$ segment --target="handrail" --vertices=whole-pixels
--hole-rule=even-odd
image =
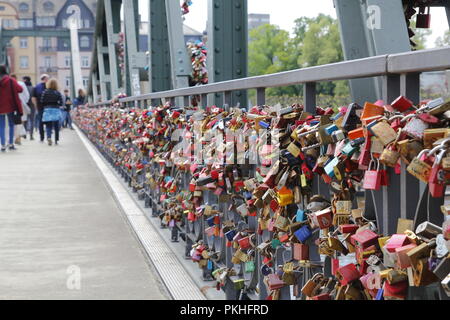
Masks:
[[[172,98],[185,96],[206,94],[239,90],[277,87],[314,82],[354,79],[359,78],[381,76],[389,74],[396,74],[450,69],[450,47],[432,49],[396,54],[385,55],[341,62],[318,66],[299,69],[277,73],[232,80],[205,85],[159,92],[127,97],[119,100],[121,103],[154,99],[167,98]]]

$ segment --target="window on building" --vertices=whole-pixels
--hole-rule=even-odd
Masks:
[[[19,28],[32,28],[33,26],[33,20],[31,19],[20,19],[19,22]]]
[[[0,11],[5,11],[6,7],[5,9],[5,6],[0,6]]]
[[[43,47],[46,48],[50,48],[51,46],[51,38],[43,38]]]
[[[65,67],[70,68],[71,64],[71,60],[70,56],[65,56],[64,61]]]
[[[6,28],[14,28],[14,20],[10,19],[4,19],[2,20],[3,22],[3,27]]]
[[[80,47],[83,48],[89,48],[90,46],[90,41],[88,36],[81,36],[80,39]]]
[[[19,60],[20,62],[20,68],[23,69],[28,69],[29,67],[29,57],[27,56],[20,56]]]
[[[19,6],[19,11],[22,12],[28,12],[29,10],[29,5],[26,3],[21,3]]]
[[[48,68],[50,68],[52,65],[52,61],[50,56],[45,56],[44,59],[44,66]]]
[[[62,19],[62,26],[63,28],[67,28],[68,27],[67,24],[67,19]]]
[[[65,48],[69,48],[69,42],[67,40],[63,40],[63,47]]]
[[[90,28],[90,20],[89,19],[85,19],[84,22],[84,28]]]
[[[38,26],[55,26],[55,17],[37,17],[36,22]]]
[[[89,79],[89,77],[83,77],[82,82],[83,80],[83,85],[85,88],[88,87]]]
[[[87,56],[83,56],[82,58],[81,65],[82,63],[82,67],[87,68],[89,67],[89,62],[90,64],[89,57]]]
[[[71,84],[71,79],[70,77],[66,77],[65,80],[65,86],[66,88],[70,88]]]
[[[54,10],[54,5],[51,1],[47,1],[46,3],[45,1],[43,5],[44,11],[49,12],[53,12]]]
[[[20,38],[20,48],[24,49],[28,48],[28,38]]]

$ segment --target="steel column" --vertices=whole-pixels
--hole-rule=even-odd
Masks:
[[[124,0],[124,15],[125,37],[126,60],[125,63],[125,84],[127,95],[141,95],[140,82],[140,67],[144,67],[140,63],[143,58],[139,53],[138,43],[139,31],[139,23],[138,0]],[[138,61],[139,58],[141,61]]]
[[[149,50],[150,54],[149,75],[149,87],[151,92],[157,92],[169,90],[171,89],[171,68],[168,36],[167,23],[167,18],[165,2],[160,0],[151,0],[149,4]],[[152,101],[153,106],[154,105],[160,102],[157,101]]]
[[[116,96],[123,90],[121,85],[122,79],[121,71],[118,66],[118,61],[116,49],[116,45],[119,40],[119,35],[121,27],[120,10],[121,10],[122,0],[104,0],[105,12],[105,19],[107,35],[108,42],[107,42],[109,54],[109,61],[111,81],[111,92],[112,96]]]
[[[256,104],[259,106],[261,106],[265,105],[266,101],[265,93],[266,89],[264,88],[257,88],[257,100]]]
[[[106,77],[105,66],[103,50],[102,51],[103,45],[103,41],[102,36],[98,36],[97,41],[98,69],[100,81],[100,90],[102,101],[106,101],[109,100],[109,96],[107,92],[106,81],[107,83]]]
[[[208,38],[207,47],[209,48],[208,61],[208,71],[210,83],[217,82],[239,78],[243,78],[247,76],[248,27],[247,0],[208,0]],[[244,90],[239,90],[232,93],[231,107],[239,104],[244,107],[248,105],[247,98],[247,92]],[[215,99],[212,104],[221,105],[220,94],[215,94]]]

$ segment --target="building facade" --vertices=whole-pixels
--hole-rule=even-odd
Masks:
[[[79,40],[83,82],[87,86],[89,75],[91,58],[93,47],[93,36],[95,25],[96,0],[12,0],[4,1],[0,0],[0,16],[4,29],[21,29],[32,30],[67,29],[67,18],[76,13],[80,21]],[[40,74],[45,73],[58,79],[61,90],[71,88],[71,63],[70,40],[56,37],[16,37],[12,39],[8,51],[11,72],[16,74],[20,78],[30,76],[34,84],[38,82]]]
[[[269,24],[270,24],[270,14],[262,14],[250,13],[252,14],[248,14],[248,30],[251,30],[257,28],[262,25]]]

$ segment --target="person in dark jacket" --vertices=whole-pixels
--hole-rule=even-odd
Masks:
[[[33,134],[34,134],[35,125],[36,113],[36,107],[33,102],[32,99],[34,88],[32,84],[30,76],[26,76],[22,78],[25,84],[26,85],[30,95],[30,99],[28,103],[28,105],[30,108],[31,112],[28,116],[26,129],[27,131],[30,135],[30,140],[34,140]]]
[[[75,109],[81,105],[85,105],[86,95],[83,89],[79,89],[78,92],[78,96],[74,99],[73,104]]]
[[[33,90],[32,101],[37,108],[36,125],[39,129],[40,137],[40,141],[43,142],[45,133],[44,130],[44,125],[42,121],[42,117],[44,110],[42,105],[41,104],[41,97],[46,88],[46,84],[49,78],[50,78],[48,74],[44,74],[40,76],[41,82],[42,83],[37,84]]]
[[[58,145],[59,138],[60,122],[60,107],[64,106],[63,98],[61,94],[58,90],[58,84],[56,79],[52,78],[46,84],[46,89],[43,93],[40,101],[44,111],[43,113],[42,120],[46,127],[47,139],[49,147],[52,145],[52,132],[54,128],[55,134],[55,144]],[[51,114],[58,114],[58,118],[50,121],[46,121],[47,117],[46,113],[50,115]]]
[[[0,129],[1,151],[5,152],[7,148],[6,143],[5,129],[6,127],[6,118],[8,119],[9,133],[9,150],[15,150],[14,141],[14,120],[13,116],[14,112],[18,112],[21,116],[23,115],[22,104],[18,94],[23,91],[22,87],[17,82],[17,81],[9,76],[7,70],[6,66],[2,65],[0,67]]]

